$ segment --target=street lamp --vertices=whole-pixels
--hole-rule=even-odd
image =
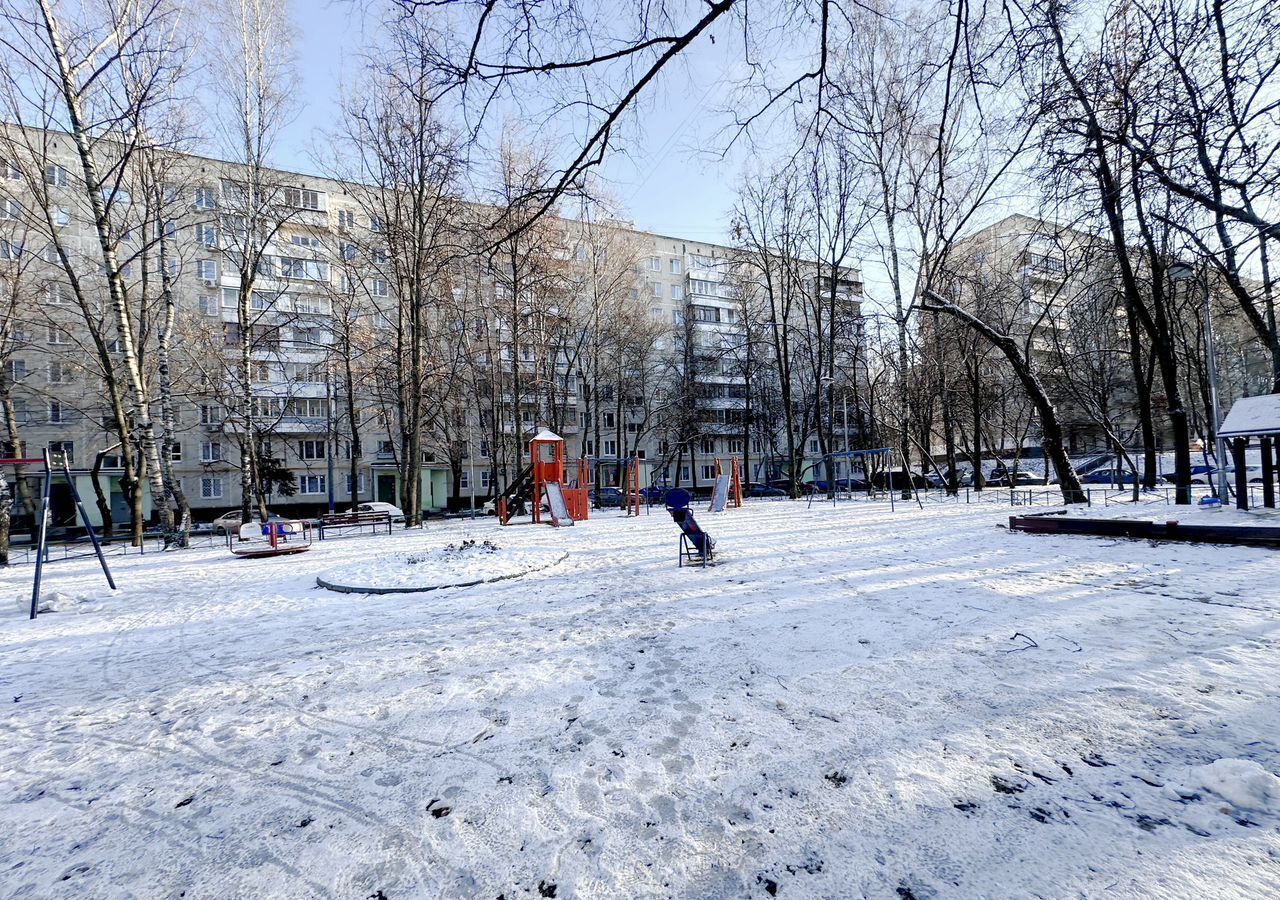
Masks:
[[[1214,343],[1214,335],[1211,316],[1208,276],[1206,271],[1201,283],[1203,288],[1202,299],[1205,350],[1208,371],[1212,421],[1215,440],[1215,457],[1217,465],[1218,498],[1225,503],[1227,496],[1227,487],[1225,445],[1219,433],[1221,421],[1218,397],[1218,381]],[[1195,269],[1189,264],[1182,262],[1175,262],[1168,267],[1168,274],[1173,281],[1197,281]]]

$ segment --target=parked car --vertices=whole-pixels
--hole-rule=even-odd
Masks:
[[[1088,473],[1080,477],[1081,484],[1111,485],[1135,483],[1137,479],[1132,471],[1121,469],[1103,468]]]
[[[1195,485],[1207,485],[1217,481],[1217,471],[1216,467],[1200,465],[1192,466],[1190,484]],[[1247,466],[1246,471],[1246,476],[1249,483],[1259,484],[1263,482],[1261,466]],[[1236,470],[1234,466],[1228,466],[1225,470],[1226,476],[1229,482],[1235,484]],[[1166,473],[1161,477],[1165,482],[1176,485],[1176,473]]]
[[[390,514],[392,522],[399,524],[404,524],[405,516],[402,510],[393,504],[379,501],[371,501],[358,504],[349,511],[353,513],[383,513]]]
[[[930,472],[925,476],[929,487],[933,489],[944,489],[946,486],[946,473]],[[956,474],[957,485],[960,487],[966,487],[972,484],[972,473],[966,469],[957,469]]]
[[[908,482],[916,489],[926,489],[928,480],[920,473],[903,470],[886,470],[873,474],[871,483],[879,490],[888,490],[891,483],[894,490],[900,490],[907,486]]]
[[[213,520],[211,527],[214,535],[224,535],[228,533],[239,533],[242,523],[241,510],[233,510]],[[266,521],[282,521],[282,517],[269,511]],[[251,512],[251,520],[257,521],[256,513]]]
[[[1046,480],[1042,477],[1029,472],[1019,470],[1015,473],[1010,470],[993,469],[988,477],[986,484],[990,487],[1018,487],[1041,486],[1046,484]]]
[[[781,488],[775,486],[771,483],[766,484],[757,482],[753,482],[748,485],[747,496],[754,498],[784,498],[788,496],[787,491]]]
[[[621,507],[623,503],[623,493],[618,487],[601,487],[593,488],[590,493],[590,498],[593,505],[597,505],[601,507]]]
[[[641,497],[645,502],[654,503],[662,503],[666,495],[672,488],[662,485],[651,485],[641,489]]]
[[[838,491],[867,491],[870,487],[870,482],[862,478],[854,477],[838,479],[835,484]]]

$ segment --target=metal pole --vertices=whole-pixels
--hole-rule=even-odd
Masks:
[[[37,531],[37,550],[33,583],[33,587],[29,619],[36,619],[37,613],[43,565],[47,548],[47,525],[50,491],[51,469],[47,448],[44,452],[45,470]]]
[[[1207,270],[1205,271],[1203,286],[1203,310],[1206,352],[1209,380],[1211,407],[1215,441],[1215,455],[1217,463],[1218,489],[1219,500],[1225,503],[1227,496],[1227,485],[1224,443],[1219,433],[1221,422],[1218,395],[1218,380],[1215,355],[1215,346],[1210,307],[1210,295]]]
[[[336,438],[333,420],[333,397],[331,369],[326,364],[326,446],[327,476],[326,480],[328,513],[332,516],[335,512],[334,463],[334,455],[336,448]]]
[[[72,492],[73,498],[81,518],[85,525],[91,542],[109,585],[113,591],[117,588],[106,561],[102,549],[84,506],[68,466],[64,454],[62,469]]]

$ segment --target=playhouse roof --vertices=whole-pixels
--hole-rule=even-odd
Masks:
[[[564,442],[563,438],[547,429],[543,428],[532,439],[532,441],[547,441]]]
[[[1219,437],[1228,438],[1280,434],[1280,392],[1239,399],[1235,402],[1219,430]]]

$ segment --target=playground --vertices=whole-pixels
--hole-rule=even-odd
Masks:
[[[316,543],[299,555],[237,559],[224,547],[111,558],[112,592],[94,556],[47,565],[40,616],[29,621],[31,566],[1,572],[0,670],[6,714],[0,721],[0,896],[546,897],[698,897],[1271,896],[1280,888],[1280,632],[1276,550],[1008,531],[1008,505],[749,500],[714,514],[698,499],[687,508],[715,542],[713,565],[682,565],[681,529],[663,506],[595,511],[567,528],[474,519]],[[320,588],[319,575],[375,575],[384,556],[426,567],[458,555],[447,547],[469,548],[453,577],[514,572],[519,576],[451,588],[437,571],[436,590],[378,596]],[[1253,516],[1223,509],[1216,522]]]

